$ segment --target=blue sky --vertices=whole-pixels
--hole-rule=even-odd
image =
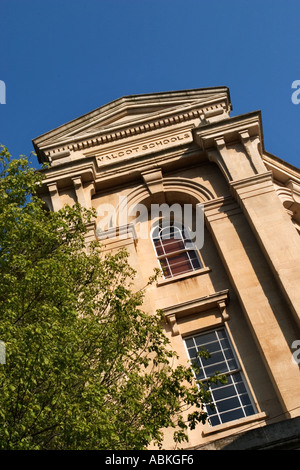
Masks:
[[[300,79],[299,45],[300,41],[300,0],[53,0],[0,0],[1,35],[0,44],[0,79],[6,83],[6,104],[0,104],[0,142],[6,145],[15,158],[21,154],[29,155],[33,148],[31,139],[124,95],[219,86],[229,86],[233,107],[232,116],[258,110],[262,112],[264,139],[266,150],[300,168],[300,104],[292,104],[292,82]],[[39,166],[34,158],[32,164]]]

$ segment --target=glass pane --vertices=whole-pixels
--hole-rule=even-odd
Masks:
[[[194,245],[193,241],[189,239],[185,239],[184,242],[185,248],[188,250],[194,250]]]
[[[190,240],[191,238],[189,232],[187,228],[183,226],[181,226],[182,235],[185,240]]]
[[[249,405],[245,407],[244,410],[246,416],[249,416],[255,413],[255,411],[252,405]]]
[[[210,416],[209,419],[209,421],[212,426],[216,426],[216,425],[220,424],[220,418],[216,415],[212,416]]]
[[[220,416],[221,422],[224,423],[234,420],[243,418],[244,416],[243,410],[241,409],[235,409],[237,410],[232,410],[228,412],[221,413]]]
[[[232,385],[223,385],[225,386],[220,386],[216,388],[213,392],[213,395],[216,401],[220,400],[221,399],[227,398],[235,395],[235,387]]]
[[[211,377],[217,374],[222,374],[228,372],[228,368],[225,362],[223,363],[214,364],[213,366],[205,367],[204,368],[205,373],[207,378]]]
[[[190,339],[186,339],[185,341],[187,348],[193,347],[195,343],[194,342],[194,338],[188,338]]]
[[[188,349],[188,354],[189,352],[190,359],[193,359],[197,357],[197,349],[194,347],[192,347]]]
[[[243,405],[250,405],[251,403],[250,399],[248,395],[249,394],[244,394],[240,396],[241,401]]]
[[[191,264],[186,253],[181,254],[168,259],[169,264],[171,271],[173,275],[177,275],[181,273],[187,272],[191,270]]]
[[[168,254],[179,251],[184,249],[184,245],[182,241],[183,240],[169,239],[167,240],[162,240],[162,245],[166,254]]]
[[[216,339],[216,334],[214,331],[213,333],[209,333],[201,335],[199,335],[195,337],[195,341],[197,345],[202,346],[208,343],[208,342],[215,341]]]
[[[230,360],[228,359],[234,359],[234,357],[233,353],[231,349],[225,349],[224,352],[224,354],[226,358],[226,359]]]
[[[198,259],[193,259],[191,260],[194,270],[199,269],[202,267],[202,266]]]
[[[154,240],[153,240],[157,255],[160,256],[164,254],[164,251],[161,243],[160,240],[156,240],[158,239]]]
[[[162,240],[169,239],[182,239],[181,232],[182,231],[178,228],[173,226],[167,226],[162,228],[160,233],[160,237]]]
[[[168,265],[167,261],[165,259],[161,259],[163,260],[160,260],[161,267],[165,278],[171,277],[171,272]]]
[[[225,330],[226,329],[219,329],[221,330],[217,330],[216,333],[218,337],[218,338],[222,339],[226,339],[228,342],[227,334]]]
[[[204,367],[208,366],[212,364],[216,364],[222,362],[224,362],[224,356],[222,351],[218,351],[211,354],[211,357],[207,359],[205,358],[203,359],[203,363]]]
[[[235,386],[237,390],[237,393],[241,394],[246,393],[247,393],[247,391],[244,383],[242,382],[237,382],[239,383],[235,383]],[[233,374],[236,375],[238,374]]]
[[[224,338],[220,339],[220,342],[223,349],[231,349],[230,343],[229,342],[227,338]]]
[[[203,347],[211,354],[213,354],[221,350],[221,347],[219,341],[211,341],[213,342],[205,343],[204,343]]]
[[[198,257],[196,252],[194,251],[196,250],[189,250],[188,253],[191,260],[198,260]]]
[[[236,370],[238,367],[237,363],[235,359],[231,359],[227,361],[227,364],[228,370],[233,371],[231,370]]]
[[[207,378],[205,376],[203,370],[200,366],[196,374],[194,375],[196,375],[196,379],[200,381],[204,380],[205,379]]]
[[[216,402],[216,404],[217,408],[220,413],[226,411],[235,409],[240,407],[240,402],[238,398],[236,397],[231,397],[233,398],[229,398]]]

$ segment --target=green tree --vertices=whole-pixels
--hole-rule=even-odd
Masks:
[[[150,315],[142,310],[144,291],[135,292],[131,285],[135,274],[124,251],[104,257],[98,244],[85,245],[86,226],[96,214],[77,205],[54,212],[47,211],[36,193],[42,179],[40,173],[31,168],[26,158],[13,159],[3,146],[0,155],[0,339],[6,344],[6,364],[0,364],[0,449],[144,449],[152,442],[161,443],[163,429],[172,426],[174,430],[174,440],[180,442],[186,438],[186,429],[206,420],[206,415],[201,403],[209,401],[209,393],[203,384],[195,384],[191,369],[182,367],[172,368],[174,355],[162,329],[163,318],[160,312]],[[187,419],[183,420],[182,409],[193,407]]]

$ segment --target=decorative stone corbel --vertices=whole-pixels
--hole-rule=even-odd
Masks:
[[[80,204],[84,207],[86,207],[86,204],[84,192],[81,177],[79,176],[75,177],[72,178],[72,179],[75,190],[77,201]]]
[[[160,195],[164,200],[164,191],[163,178],[161,169],[150,169],[152,170],[145,171],[141,173],[144,181],[151,195]]]
[[[249,130],[243,130],[239,132],[240,138],[243,144],[251,166],[253,169],[254,173],[263,173],[267,171],[264,163],[260,154],[258,150],[259,140],[258,136],[254,137],[250,137]]]
[[[292,191],[290,188],[284,187],[280,187],[276,189],[276,192],[284,207],[284,208],[292,214],[294,212],[288,210],[292,207],[295,202],[293,196]]]
[[[59,194],[58,190],[57,185],[56,183],[50,183],[47,185],[51,200],[52,206],[53,211],[55,212],[61,209],[61,203]]]
[[[219,137],[215,139],[214,138],[215,145],[217,149],[217,151],[210,151],[209,154],[209,159],[214,162],[217,163],[224,175],[229,181],[232,180],[232,177],[228,166],[226,162],[227,158],[227,152],[226,143],[224,137]]]
[[[91,204],[92,196],[96,194],[95,183],[93,182],[91,182],[87,185],[86,190],[86,191],[88,195],[89,200],[88,201],[88,206],[90,207],[93,205]]]
[[[292,196],[294,200],[297,204],[300,204],[300,184],[296,182],[291,179],[289,179],[286,184],[287,187],[291,190]]]
[[[300,185],[296,182],[290,179],[284,185],[276,188],[276,192],[284,207],[287,213],[291,218],[297,230],[299,231],[299,224],[300,218],[299,220],[300,208]]]
[[[226,301],[224,300],[222,300],[218,302],[218,306],[221,313],[222,318],[224,322],[229,320],[230,318],[228,313],[226,309]]]
[[[174,313],[175,314],[168,315],[167,314],[166,319],[169,324],[171,328],[172,336],[177,336],[180,334],[177,323],[176,314]]]

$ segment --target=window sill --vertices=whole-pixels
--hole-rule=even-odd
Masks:
[[[157,287],[163,286],[173,282],[185,280],[189,278],[203,274],[205,274],[211,271],[211,268],[207,267],[206,267],[199,269],[183,274],[169,278],[160,280],[157,281]]]
[[[235,420],[227,423],[211,427],[209,429],[202,431],[202,436],[204,437],[209,436],[213,434],[222,432],[254,422],[258,422],[267,418],[267,414],[265,412],[261,412],[244,418]]]

